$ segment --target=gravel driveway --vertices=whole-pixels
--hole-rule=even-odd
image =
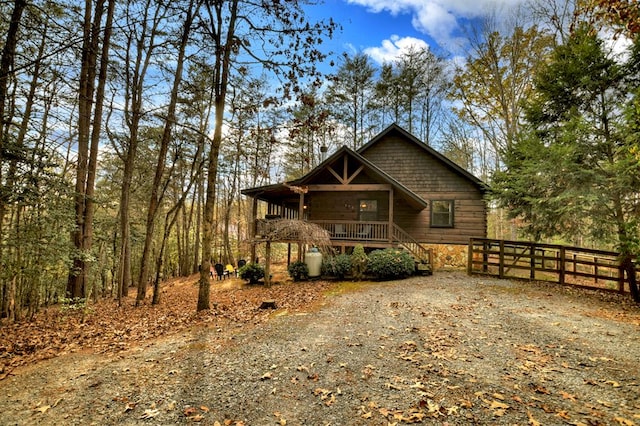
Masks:
[[[439,272],[432,276],[389,282],[338,285],[321,305],[301,314],[275,310],[272,320],[254,327],[221,328],[213,324],[163,339],[119,355],[74,354],[43,362],[1,382],[0,419],[1,424],[80,424],[335,425],[381,425],[414,423],[446,425],[488,424],[521,425],[640,425],[640,308],[630,304],[628,296],[608,295],[550,285],[466,276],[459,272]]]

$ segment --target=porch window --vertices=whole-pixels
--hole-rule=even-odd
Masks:
[[[431,227],[454,227],[454,200],[431,200]]]
[[[377,201],[378,200],[364,199],[359,201],[359,221],[376,221],[378,216]]]

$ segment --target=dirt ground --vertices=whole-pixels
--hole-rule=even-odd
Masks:
[[[630,297],[542,284],[472,277],[460,272],[438,272],[432,276],[390,282],[321,284],[317,282],[287,285],[323,287],[323,298],[310,300],[306,309],[280,308],[263,315],[264,320],[251,322],[211,320],[133,345],[119,352],[80,351],[17,368],[0,383],[0,424],[87,425],[161,425],[174,424],[239,425],[387,425],[412,423],[442,425],[640,425],[640,308],[630,303]],[[219,290],[233,292],[238,303],[255,288]]]

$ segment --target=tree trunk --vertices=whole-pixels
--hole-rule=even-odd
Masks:
[[[265,275],[264,279],[265,283],[265,286],[270,287],[271,285],[271,275],[270,271],[271,257],[271,242],[267,240],[266,244],[265,255]]]
[[[209,272],[212,256],[212,245],[214,230],[214,211],[216,200],[216,182],[219,151],[222,139],[222,130],[227,89],[231,59],[231,55],[234,45],[238,4],[238,0],[230,0],[228,6],[230,10],[228,20],[227,32],[224,42],[222,38],[222,29],[218,26],[211,28],[211,32],[214,37],[216,52],[214,71],[214,105],[215,117],[214,134],[208,159],[208,170],[206,195],[203,220],[203,229],[202,250],[197,311],[210,310],[210,281]],[[223,20],[222,11],[223,3],[214,5],[217,16],[213,15],[213,11],[209,8],[208,10],[213,24]]]
[[[78,103],[78,146],[77,150],[78,160],[75,189],[75,206],[76,228],[72,233],[72,241],[76,251],[73,257],[73,265],[69,273],[67,285],[67,294],[73,298],[85,298],[89,265],[86,259],[91,248],[92,236],[93,203],[92,198],[97,162],[97,155],[101,116],[101,107],[106,79],[106,73],[111,25],[106,25],[102,48],[101,65],[105,70],[101,69],[96,96],[96,70],[101,35],[100,32],[105,0],[97,0],[94,14],[91,0],[85,0],[85,7]],[[95,95],[96,97],[96,107],[93,126],[93,135],[91,134],[92,126],[91,119]],[[109,14],[112,15],[116,0],[109,0]]]
[[[118,276],[119,299],[127,293],[127,288],[132,283],[131,260],[130,209],[131,188],[138,150],[140,124],[143,114],[144,83],[155,48],[155,40],[161,20],[161,6],[156,7],[153,17],[148,16],[152,10],[150,1],[147,1],[143,16],[142,31],[137,39],[128,37],[125,58],[125,77],[127,86],[124,113],[129,132],[129,136],[123,159],[124,164],[123,179],[120,203],[120,228],[122,237],[120,249],[120,270]],[[131,50],[135,44],[135,60],[131,60]],[[130,71],[129,63],[133,64]]]
[[[5,108],[10,76],[13,73],[14,59],[18,36],[18,32],[23,12],[27,4],[26,0],[15,0],[13,9],[0,60],[0,163],[1,165],[4,153],[5,115]],[[0,220],[0,227],[2,223]]]

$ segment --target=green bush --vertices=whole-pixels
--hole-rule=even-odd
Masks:
[[[415,269],[415,260],[407,251],[391,248],[380,250],[375,250],[369,254],[369,260],[367,272],[376,276],[377,278],[386,280],[391,279],[403,278],[411,275]]]
[[[290,277],[295,281],[299,281],[308,280],[309,276],[309,271],[308,266],[305,262],[297,261],[292,263],[288,267],[288,272]]]
[[[364,250],[363,246],[359,244],[354,247],[353,252],[350,258],[351,262],[351,269],[354,280],[360,280],[362,279],[367,268],[368,261],[368,257]]]
[[[247,280],[252,284],[256,283],[265,276],[264,268],[260,265],[256,263],[248,263],[240,268],[238,273],[241,279]]]
[[[340,254],[323,259],[322,270],[323,275],[327,275],[334,276],[340,279],[344,279],[345,275],[349,274],[351,267],[351,257],[347,254]]]

